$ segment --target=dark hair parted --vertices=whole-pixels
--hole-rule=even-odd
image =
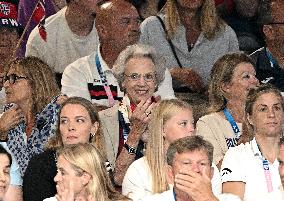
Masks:
[[[258,98],[264,94],[272,93],[276,95],[276,96],[280,98],[281,102],[282,109],[284,109],[284,101],[280,91],[277,88],[270,84],[263,84],[256,88],[252,88],[249,92],[246,100],[245,111],[245,121],[243,125],[243,129],[246,131],[242,133],[242,135],[239,141],[244,142],[250,141],[252,140],[254,136],[253,127],[249,122],[248,117],[249,119],[249,116],[253,115],[253,107]]]
[[[9,160],[9,166],[11,166],[12,162],[12,157],[10,153],[0,144],[0,155],[3,154],[7,156]]]
[[[227,102],[226,97],[226,95],[222,89],[222,85],[224,84],[228,84],[231,82],[235,68],[241,63],[249,63],[253,65],[255,65],[250,57],[243,53],[230,53],[225,55],[220,58],[215,62],[211,71],[211,77],[209,85],[209,112],[217,112],[223,110],[226,106]]]
[[[37,57],[29,56],[31,57],[19,58],[12,61],[5,70],[6,74],[11,68],[19,69],[18,70],[23,72],[23,73],[27,78],[30,84],[32,90],[33,102],[33,112],[36,114],[40,113],[44,109],[47,104],[49,104],[54,97],[60,94],[60,91],[55,79],[54,71],[45,63]]]
[[[189,136],[182,138],[179,139],[170,144],[170,145],[167,151],[167,161],[168,165],[173,165],[173,161],[176,154],[176,153],[181,154],[187,152],[199,151],[200,150],[205,151],[210,163],[210,165],[212,165],[213,157],[213,149],[214,151],[213,145],[209,142],[205,140],[204,140],[202,136],[194,135],[196,136]]]

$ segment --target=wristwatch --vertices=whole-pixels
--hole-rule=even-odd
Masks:
[[[132,147],[131,147],[127,144],[125,142],[124,146],[126,150],[127,150],[129,154],[136,154],[137,150],[136,148]]]

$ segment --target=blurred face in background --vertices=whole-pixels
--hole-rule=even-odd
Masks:
[[[4,197],[4,196],[8,189],[10,181],[10,161],[7,155],[5,154],[0,154],[0,199],[1,201]]]

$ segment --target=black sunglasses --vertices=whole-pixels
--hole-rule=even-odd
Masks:
[[[22,79],[27,79],[27,77],[19,76],[15,74],[9,74],[11,75],[7,75],[3,77],[3,83],[6,83],[4,82],[9,81],[10,84],[14,84],[17,80]]]

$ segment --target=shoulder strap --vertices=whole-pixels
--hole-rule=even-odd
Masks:
[[[167,37],[167,31],[164,23],[160,16],[156,15],[158,16],[156,16],[162,26],[164,31],[166,35],[166,38],[169,44],[175,58],[180,68],[182,68],[182,66],[177,55],[174,47],[171,40]]]

